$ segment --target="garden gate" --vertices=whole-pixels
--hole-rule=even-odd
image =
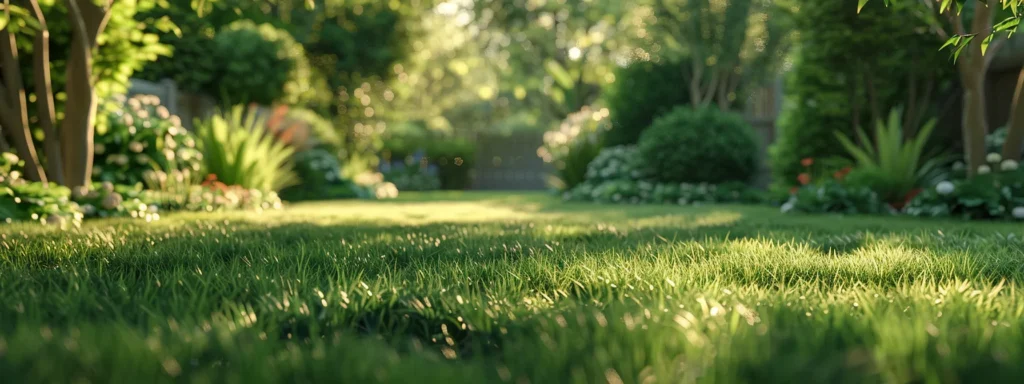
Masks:
[[[537,132],[519,132],[507,135],[495,134],[478,134],[476,139],[477,147],[477,158],[476,165],[473,170],[473,179],[472,188],[476,190],[542,190],[548,188],[546,179],[550,173],[550,167],[537,154],[537,149],[543,145],[543,133]]]

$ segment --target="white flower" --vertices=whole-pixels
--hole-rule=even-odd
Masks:
[[[987,174],[988,174],[991,172],[991,168],[987,165],[982,165],[978,167],[977,173],[982,175]]]
[[[123,199],[121,195],[117,193],[111,193],[104,198],[102,202],[103,207],[108,210],[112,210],[120,206],[123,201]]]
[[[1024,220],[1024,206],[1018,206],[1020,207],[1015,207],[1012,211],[1012,215],[1014,218]]]
[[[958,161],[954,163],[953,168],[954,171],[963,171],[965,168],[966,167],[964,162],[960,161]]]
[[[130,151],[137,153],[141,153],[144,149],[144,145],[142,143],[135,141],[133,141],[129,143],[128,147]]]
[[[795,199],[791,199],[782,205],[780,209],[782,213],[787,213],[793,210],[795,207],[796,200]]]
[[[98,143],[94,145],[94,154],[103,154],[105,151],[105,147],[103,144],[99,143]]]
[[[948,181],[942,181],[936,185],[936,191],[941,195],[948,195],[954,192],[955,188],[954,184]]]
[[[998,153],[991,153],[987,155],[986,160],[987,162],[992,163],[999,163],[1002,159],[1001,155]]]
[[[1019,165],[1020,164],[1016,161],[1011,159],[1005,159],[1001,164],[1001,170],[1004,171],[1014,171],[1018,169]]]
[[[101,184],[101,188],[106,194],[113,193],[114,191],[114,186],[111,182],[107,181],[106,181]]]

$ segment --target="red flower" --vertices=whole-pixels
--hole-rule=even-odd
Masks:
[[[797,178],[801,185],[806,185],[810,183],[811,179],[811,175],[808,173],[800,173]]]
[[[789,191],[790,195],[794,195],[799,191],[799,187],[792,187]]]
[[[809,157],[810,158],[805,158],[801,160],[801,164],[805,167],[809,167],[813,165],[814,163],[814,159]]]

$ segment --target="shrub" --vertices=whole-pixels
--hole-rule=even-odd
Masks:
[[[605,181],[620,180],[644,180],[649,179],[652,174],[651,170],[645,167],[641,159],[635,146],[618,146],[602,149],[600,152],[590,163],[587,168],[586,177],[586,182],[597,183]]]
[[[704,183],[661,183],[651,181],[651,173],[640,160],[635,146],[619,146],[604,149],[589,163],[585,181],[563,194],[564,199],[576,201],[591,201],[607,203],[634,203],[677,204],[681,205],[721,202],[759,203],[765,200],[762,194],[743,183],[727,183],[720,185]]]
[[[940,182],[923,191],[912,200],[905,209],[906,213],[913,216],[936,217],[958,216],[967,219],[1002,219],[1011,218],[1024,221],[1024,170],[1021,169],[1018,161],[1011,159],[1001,160],[996,152],[989,155],[990,161],[986,169],[973,177],[966,178],[962,168],[958,170],[957,179]]]
[[[855,161],[854,169],[848,177],[848,183],[865,186],[879,194],[880,198],[891,204],[897,209],[901,209],[917,188],[934,184],[942,174],[940,166],[943,159],[925,153],[925,148],[935,126],[935,120],[931,120],[922,127],[913,138],[904,138],[901,111],[892,110],[887,121],[877,120],[873,142],[863,130],[857,129],[860,145],[839,132],[835,133],[841,144]]]
[[[476,147],[474,142],[460,137],[451,137],[434,134],[428,130],[422,122],[409,122],[402,125],[384,140],[382,162],[384,167],[402,168],[402,172],[413,171],[404,168],[409,164],[426,160],[429,166],[436,169],[436,175],[440,183],[440,189],[449,190],[463,190],[469,188],[471,183],[470,172],[475,164],[476,156]],[[399,172],[391,176],[397,177]],[[409,174],[415,175],[418,171]],[[430,175],[427,179],[434,178]],[[433,182],[427,181],[428,185]]]
[[[324,149],[317,148],[296,153],[294,160],[296,173],[301,183],[285,189],[280,193],[284,199],[291,201],[329,199],[341,199],[361,197],[360,188],[351,181],[346,179],[342,176],[340,163],[335,155]]]
[[[471,184],[470,172],[475,164],[476,160],[476,148],[474,143],[468,140],[459,138],[444,140],[434,140],[427,147],[427,155],[430,162],[438,167],[438,176],[440,180],[440,189],[445,190],[464,190],[469,188]]]
[[[644,61],[636,61],[615,71],[615,82],[609,86],[602,96],[610,112],[611,127],[604,135],[605,144],[611,146],[636,144],[642,134],[657,118],[671,111],[678,106],[688,105],[690,101],[689,93],[684,85],[689,84],[690,78],[684,74],[681,63],[662,61],[658,62]]]
[[[13,153],[5,152],[0,155],[0,222],[11,223],[18,221],[38,221],[44,224],[54,224],[63,226],[80,224],[82,217],[77,205],[70,199],[71,193],[69,188],[55,185],[45,186],[38,182],[30,183],[21,178],[21,168],[24,162]]]
[[[745,182],[752,180],[757,170],[758,143],[752,128],[739,115],[710,108],[696,110],[686,107],[678,107],[673,111],[657,120],[641,137],[637,147],[641,159],[654,172],[653,176],[657,181],[698,183],[703,182],[715,184],[734,181]]]
[[[561,123],[557,131],[549,131],[544,134],[544,145],[538,149],[538,155],[546,162],[553,165],[555,169],[555,174],[551,181],[552,186],[562,191],[569,190],[585,180],[589,163],[598,155],[603,145],[601,137],[610,126],[607,119],[610,113],[609,109],[585,106],[581,110],[566,117]]]
[[[204,160],[205,172],[215,176],[216,180],[229,186],[240,186],[247,189],[256,189],[266,192],[274,192],[296,184],[299,180],[293,170],[292,156],[295,150],[276,140],[266,132],[266,123],[251,109],[247,114],[242,106],[235,106],[230,113],[215,115],[205,120],[197,120],[196,125],[202,149],[205,154]]]
[[[240,20],[226,26],[217,33],[213,41],[215,49],[213,53],[218,63],[217,74],[206,93],[222,98],[226,102],[233,104],[243,104],[254,103],[269,105],[278,102],[289,104],[296,104],[311,97],[312,90],[310,85],[311,71],[302,46],[286,31],[265,23],[258,25],[248,20]]]
[[[420,151],[408,157],[382,163],[380,167],[380,171],[383,175],[385,181],[393,183],[399,191],[426,191],[437,190],[441,188],[441,181],[438,174],[438,166],[429,163],[424,151]]]
[[[880,198],[877,193],[864,186],[853,186],[845,184],[837,180],[829,180],[815,185],[808,185],[798,188],[781,208],[782,213],[798,212],[805,213],[873,214],[882,214],[895,212],[894,210]]]
[[[137,96],[129,99],[108,114],[108,129],[95,135],[93,180],[132,185],[145,181],[145,172],[159,170],[166,172],[185,170],[199,173],[203,154],[196,149],[197,141],[194,135],[181,126],[181,120],[159,104],[159,99],[153,96]]]

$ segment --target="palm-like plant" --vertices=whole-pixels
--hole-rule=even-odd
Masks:
[[[876,122],[874,143],[862,129],[857,128],[857,134],[862,145],[855,144],[852,139],[836,131],[836,136],[855,162],[854,173],[849,178],[850,182],[861,183],[878,193],[881,198],[890,203],[901,205],[916,188],[928,187],[939,181],[943,174],[942,164],[947,158],[924,152],[926,145],[936,125],[935,119],[926,122],[914,137],[905,138],[902,123],[902,111],[896,108],[890,112],[887,122],[880,119]]]
[[[266,129],[266,122],[258,116],[255,110],[246,111],[243,106],[236,106],[228,113],[218,113],[207,119],[196,121],[197,133],[204,152],[204,164],[207,174],[215,175],[218,181],[228,185],[238,185],[243,187],[265,191],[278,191],[286,187],[297,184],[299,180],[293,169],[292,157],[294,150],[285,143],[277,141]]]

